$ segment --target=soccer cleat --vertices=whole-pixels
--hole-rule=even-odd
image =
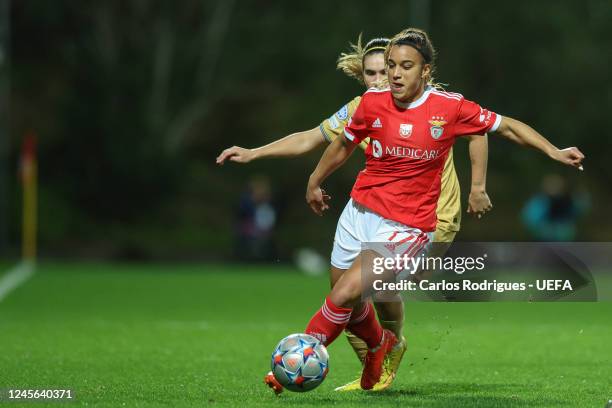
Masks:
[[[360,383],[362,389],[369,390],[373,388],[375,384],[379,382],[382,374],[385,356],[392,351],[393,347],[397,344],[397,339],[393,332],[386,329],[383,332],[383,336],[380,344],[376,348],[369,350],[366,356]]]
[[[371,391],[382,391],[386,389],[391,385],[395,378],[400,364],[407,347],[407,343],[403,335],[401,341],[397,343],[384,359],[383,370],[379,382],[375,384]],[[360,378],[357,379],[342,386],[335,388],[335,391],[343,392],[346,391],[354,391],[361,390]]]
[[[342,386],[335,388],[334,391],[344,392],[345,391],[355,391],[362,390],[360,382],[362,380],[358,378]]]
[[[347,331],[346,336],[349,343],[360,361],[362,366],[366,356],[368,349],[366,344],[363,340],[358,337]],[[334,391],[344,392],[345,391],[356,391],[361,390],[360,377],[357,378],[357,379],[339,387],[335,388]]]
[[[265,375],[264,379],[264,383],[274,391],[276,395],[278,395],[283,392],[283,386],[277,381],[272,372],[272,370]]]
[[[356,354],[362,366],[363,365],[368,349],[367,345],[364,340],[356,336],[348,331],[346,331],[346,336],[349,343],[352,348]]]
[[[387,355],[385,358],[383,365],[383,372],[379,382],[374,385],[371,391],[382,391],[386,389],[391,385],[395,378],[404,354],[407,348],[407,344],[406,340],[402,335],[401,341],[397,343]]]

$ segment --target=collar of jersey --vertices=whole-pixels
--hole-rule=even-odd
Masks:
[[[427,99],[429,95],[433,89],[433,87],[429,85],[427,85],[424,91],[423,95],[416,100],[412,102],[406,107],[402,107],[398,105],[394,101],[392,102],[396,105],[395,106],[401,109],[412,109],[417,107],[423,104]]]

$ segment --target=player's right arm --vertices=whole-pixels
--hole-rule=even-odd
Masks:
[[[330,199],[321,188],[322,182],[348,159],[355,149],[368,135],[368,129],[365,119],[365,102],[362,98],[360,102],[347,126],[342,130],[342,136],[336,137],[327,148],[309,179],[306,194],[306,201],[311,208],[317,215],[321,216],[324,210],[328,210],[329,206],[326,202]]]
[[[216,163],[221,165],[227,160],[239,163],[247,163],[253,160],[265,158],[284,157],[293,157],[301,155],[310,151],[327,142],[320,128],[316,128],[306,131],[299,132],[291,134],[264,146],[251,149],[235,146],[226,149],[216,158]]]
[[[344,137],[337,137],[327,148],[309,179],[306,194],[306,201],[311,208],[317,215],[321,216],[324,210],[328,209],[329,205],[326,203],[330,198],[320,186],[326,178],[330,175],[348,159],[357,145],[350,142]]]

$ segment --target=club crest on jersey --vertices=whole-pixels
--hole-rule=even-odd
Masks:
[[[400,136],[404,138],[407,138],[411,136],[413,125],[411,124],[400,124],[399,131]]]
[[[443,126],[448,123],[446,122],[442,116],[432,116],[432,118],[429,122],[432,126],[430,127],[430,131],[432,138],[437,140],[438,139],[443,135],[444,130]]]

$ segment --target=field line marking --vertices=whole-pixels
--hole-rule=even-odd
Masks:
[[[0,278],[0,302],[14,290],[28,280],[35,272],[35,264],[31,261],[22,261],[13,267]]]

